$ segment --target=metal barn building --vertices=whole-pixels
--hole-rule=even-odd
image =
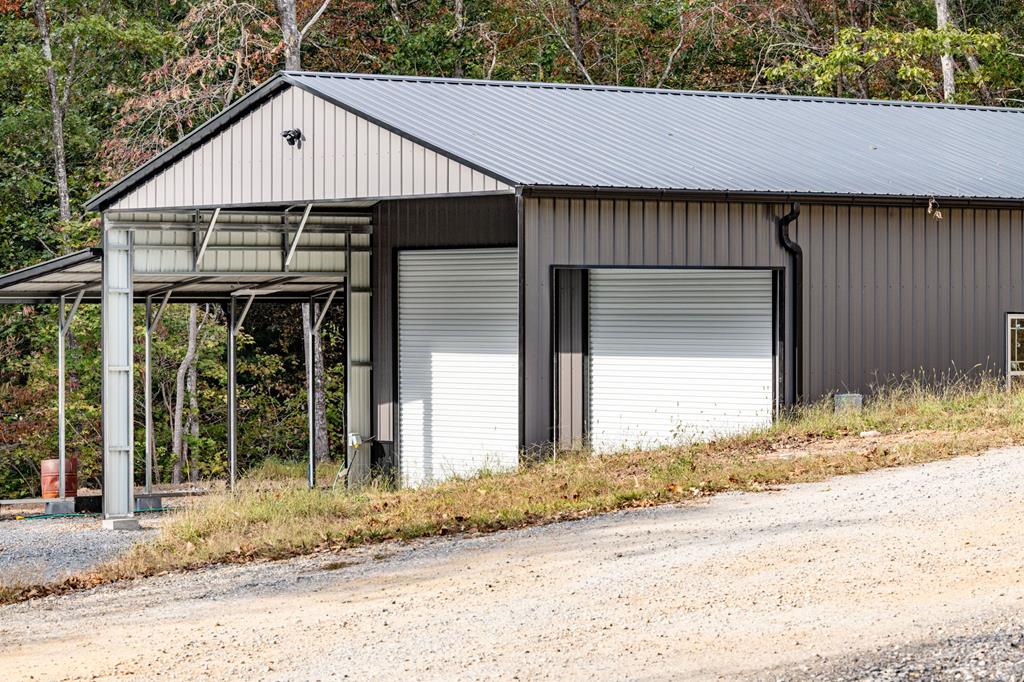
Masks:
[[[103,246],[0,279],[0,301],[92,300],[103,303],[105,514],[112,523],[133,515],[132,302],[232,301],[234,330],[252,300],[310,301],[344,296],[347,317],[349,429],[374,445],[349,452],[352,477],[364,477],[372,461],[388,463],[408,485],[515,463],[533,447],[589,441],[597,450],[715,436],[770,423],[780,406],[923,369],[940,373],[981,367],[1016,372],[1008,357],[1011,315],[1024,310],[1024,179],[1016,157],[1024,145],[1024,111],[911,103],[379,76],[282,72],[90,202],[105,221]]]

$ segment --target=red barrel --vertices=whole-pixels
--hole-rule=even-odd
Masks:
[[[59,493],[60,463],[59,459],[49,459],[41,461],[41,481],[42,497],[46,499],[59,498]],[[76,497],[77,489],[77,459],[68,457],[65,461],[65,497]]]

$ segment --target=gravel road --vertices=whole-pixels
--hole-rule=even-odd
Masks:
[[[493,535],[387,545],[278,563],[220,567],[188,575],[173,575],[0,608],[0,679],[371,679],[566,679],[573,680],[766,679],[1009,679],[1021,675],[1020,633],[1024,611],[1024,449],[1005,449],[978,456],[788,487],[776,492],[722,495],[695,505],[647,509]]]
[[[151,517],[140,519],[143,531],[106,531],[101,528],[99,517],[8,520],[0,522],[0,574],[5,581],[12,582],[23,578],[38,583],[41,574],[43,581],[56,580],[70,574],[87,569],[112,557],[154,533],[158,519]]]

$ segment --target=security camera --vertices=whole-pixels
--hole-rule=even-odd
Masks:
[[[302,133],[299,128],[286,130],[281,133],[282,137],[286,140],[289,146],[294,146],[302,140]]]

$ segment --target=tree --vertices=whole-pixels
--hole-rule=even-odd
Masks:
[[[63,121],[73,78],[73,68],[64,85],[63,93],[59,93],[57,83],[50,40],[49,20],[45,0],[34,0],[34,7],[45,67],[45,75],[49,93],[52,122],[52,138],[54,166],[59,202],[59,213],[61,221],[69,221],[71,217],[66,161]],[[77,52],[77,44],[72,47],[73,54]]]
[[[944,49],[940,58],[943,82],[943,99],[948,102],[953,102],[955,98],[955,63],[952,55],[949,50],[949,42],[945,41],[943,45]],[[935,6],[937,17],[937,27],[940,32],[946,32],[950,27],[950,18],[947,0],[935,0]]]
[[[302,66],[301,48],[303,40],[310,29],[320,18],[330,4],[330,0],[324,0],[309,19],[301,30],[298,28],[296,0],[275,0],[283,40],[286,70],[301,70]]]

